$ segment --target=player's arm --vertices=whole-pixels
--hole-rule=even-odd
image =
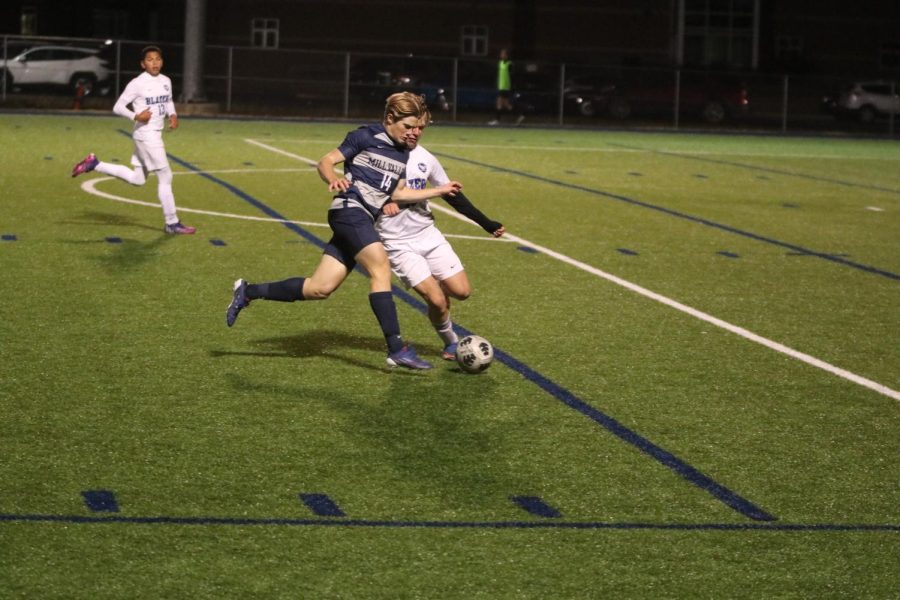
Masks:
[[[321,179],[328,185],[328,190],[334,192],[345,191],[350,187],[350,181],[337,173],[336,165],[345,162],[345,157],[338,149],[334,149],[320,159],[316,166]]]
[[[175,106],[174,101],[170,98],[165,107],[169,120],[169,128],[175,130],[178,126],[178,119]],[[170,89],[172,87],[170,82]]]
[[[401,180],[391,197],[392,200],[398,203],[413,203],[434,198],[447,196],[452,197],[461,193],[462,185],[458,182],[454,181],[450,181],[440,186],[436,187],[421,189],[411,189],[405,185],[405,179]]]
[[[135,120],[137,114],[128,107],[138,96],[138,91],[137,87],[129,83],[123,92],[117,100],[113,108],[114,113],[131,121]]]
[[[472,204],[470,200],[461,192],[452,196],[448,195],[441,196],[445,201],[458,212],[475,222],[487,232],[497,237],[502,236],[505,232],[505,228],[501,223],[491,220]]]

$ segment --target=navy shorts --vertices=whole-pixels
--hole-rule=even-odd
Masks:
[[[380,238],[374,227],[374,222],[366,210],[359,208],[340,208],[329,210],[328,215],[328,222],[333,232],[333,236],[325,246],[324,253],[333,257],[346,266],[348,270],[352,271],[356,264],[355,256],[364,248],[374,242],[381,242]]]

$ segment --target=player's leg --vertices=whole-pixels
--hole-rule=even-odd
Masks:
[[[360,264],[370,276],[370,288],[369,301],[388,346],[388,364],[392,366],[401,366],[413,369],[429,369],[433,366],[419,358],[412,346],[405,345],[400,334],[399,320],[391,289],[391,279],[390,263],[385,249],[368,213],[359,209],[347,208],[328,211],[328,221],[334,233],[332,241],[345,255],[353,252],[352,259]]]
[[[426,302],[428,318],[443,344],[442,359],[454,361],[458,336],[454,330],[450,314],[450,298],[445,292],[441,285],[433,276],[430,275],[413,288],[422,298]]]
[[[227,307],[226,316],[226,323],[230,328],[237,319],[238,314],[254,300],[260,299],[284,302],[327,299],[345,280],[355,263],[350,259],[349,265],[342,262],[340,251],[330,242],[326,247],[319,264],[310,278],[295,277],[282,280],[262,283],[250,283],[242,279],[235,280],[232,300]]]
[[[446,279],[441,280],[440,284],[443,290],[451,297],[458,300],[463,301],[469,298],[471,294],[471,285],[465,271],[460,271]]]
[[[393,273],[408,287],[413,288],[426,303],[428,318],[442,342],[444,349],[444,358],[454,358],[455,347],[450,347],[458,341],[450,320],[450,300],[433,276],[426,256],[429,250],[445,241],[442,235],[435,229],[430,229],[414,238],[401,241],[389,241],[385,244]]]
[[[450,360],[454,358],[458,338],[454,330],[450,315],[451,298],[462,301],[467,299],[471,293],[471,285],[461,261],[451,246],[437,228],[430,228],[421,241],[423,253],[430,273],[437,284],[443,297],[443,301],[435,306],[446,306],[446,312],[442,314],[435,311],[434,315],[430,315],[434,326],[438,334],[445,343],[443,358]],[[431,292],[432,297],[437,293]],[[438,321],[439,316],[443,318]]]
[[[440,284],[443,290],[448,296],[461,301],[466,300],[471,294],[472,288],[461,260],[437,228],[430,228],[421,246],[429,271]]]
[[[128,166],[100,161],[95,155],[91,154],[73,168],[73,177],[83,173],[96,170],[98,172],[116,177],[136,186],[142,186],[146,181],[146,172],[143,167],[139,162],[130,168]]]
[[[157,194],[164,214],[165,232],[171,234],[194,234],[196,229],[181,223],[178,217],[172,186],[173,178],[173,173],[169,164],[164,145],[161,140],[141,141],[135,141],[135,155],[147,170],[156,173],[158,183]]]

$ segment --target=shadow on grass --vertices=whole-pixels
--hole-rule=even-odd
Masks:
[[[386,350],[383,338],[352,336],[345,333],[328,330],[316,330],[304,334],[255,340],[250,343],[264,349],[242,351],[210,350],[210,355],[215,358],[230,356],[241,356],[263,358],[288,358],[299,359],[317,357],[329,357],[357,367],[378,371],[395,371],[399,374],[412,375],[416,372],[402,368],[398,369],[388,366],[384,361]],[[341,353],[342,348],[368,350],[381,355],[372,362],[358,360]]]
[[[86,211],[76,220],[63,221],[61,224],[93,226],[109,226],[119,228],[127,227],[151,230],[159,233],[158,237],[148,241],[116,236],[119,241],[115,243],[110,243],[109,236],[101,239],[99,234],[98,239],[71,241],[67,243],[82,245],[106,244],[115,249],[111,252],[93,257],[98,262],[106,269],[111,272],[117,272],[133,270],[153,259],[158,258],[158,251],[161,246],[176,237],[163,233],[162,226],[153,227],[126,216],[115,214],[93,211]]]
[[[150,226],[144,222],[135,220],[134,218],[119,214],[96,211],[84,211],[77,218],[68,220],[60,221],[59,224],[70,225],[95,225],[138,228],[162,232],[163,227],[161,216],[159,226]]]
[[[488,376],[459,376],[443,364],[411,378],[399,376],[412,372],[396,369],[386,378],[367,374],[336,379],[320,373],[278,380],[228,373],[224,377],[239,397],[269,403],[273,409],[309,422],[310,432],[320,423],[328,423],[328,432],[306,439],[301,470],[338,469],[351,479],[346,485],[356,486],[370,480],[389,489],[377,503],[376,514],[354,515],[369,518],[409,518],[438,519],[466,517],[495,518],[517,514],[507,503],[508,495],[537,495],[541,482],[531,480],[532,474],[520,474],[508,467],[521,450],[527,453],[528,440],[518,433],[518,424],[505,413],[502,387]],[[362,340],[366,347],[378,345],[375,339]],[[333,348],[322,347],[323,354],[332,355]],[[360,343],[359,338],[345,338],[350,343]],[[340,495],[340,487],[326,491]],[[294,342],[289,342],[290,351],[297,351]],[[311,354],[311,349],[298,351],[303,355]],[[384,490],[371,492],[377,497]]]

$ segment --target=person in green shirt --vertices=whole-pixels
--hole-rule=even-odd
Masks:
[[[500,123],[502,111],[511,112],[515,109],[512,102],[513,95],[511,74],[512,61],[510,60],[508,50],[504,48],[500,50],[498,68],[496,109],[495,118],[487,123],[490,125],[496,125]],[[516,125],[521,124],[524,119],[524,115],[520,113],[517,118]]]

